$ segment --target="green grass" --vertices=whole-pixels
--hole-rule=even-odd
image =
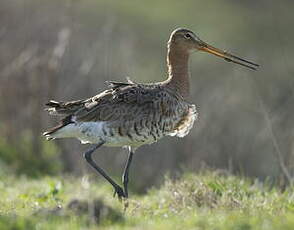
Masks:
[[[66,176],[58,178],[47,177],[35,180],[24,177],[18,178],[11,176],[1,176],[0,187],[0,229],[98,229],[212,229],[220,230],[279,229],[294,229],[294,197],[293,188],[288,188],[283,192],[276,188],[272,188],[259,182],[243,178],[232,176],[217,172],[205,172],[198,174],[185,174],[180,179],[174,180],[167,178],[160,189],[151,189],[146,195],[132,195],[128,202],[120,202],[112,197],[112,191],[109,185],[102,183],[96,183],[97,177],[93,175],[90,179],[84,178],[77,178]]]

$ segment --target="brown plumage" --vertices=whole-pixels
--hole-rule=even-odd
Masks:
[[[187,116],[195,116],[196,112],[195,107],[184,100],[182,96],[168,87],[166,83],[145,85],[147,84],[125,83],[114,83],[112,82],[109,89],[89,99],[69,102],[60,102],[50,101],[47,105],[51,107],[48,110],[51,115],[67,115],[58,126],[57,126],[43,134],[49,138],[59,138],[58,133],[62,136],[62,128],[70,124],[85,122],[105,122],[105,126],[102,129],[101,139],[110,140],[106,145],[111,145],[111,139],[115,139],[117,135],[126,137],[130,141],[127,143],[121,143],[121,145],[129,145],[133,147],[137,147],[147,142],[153,142],[166,135],[173,135],[184,136],[192,126],[191,122],[197,117],[191,119]],[[87,142],[86,138],[79,137],[82,141]]]
[[[154,142],[167,135],[183,137],[187,135],[197,117],[196,107],[187,101],[189,96],[189,77],[188,62],[191,51],[198,50],[208,52],[223,58],[227,61],[236,63],[252,69],[256,69],[258,65],[222,51],[207,44],[198,38],[192,31],[185,29],[178,29],[173,31],[168,42],[167,67],[168,65],[168,79],[162,82],[147,84],[140,84],[129,81],[125,83],[117,82],[108,82],[110,88],[95,96],[84,100],[65,102],[50,101],[46,104],[49,108],[46,110],[52,115],[59,115],[64,116],[59,125],[45,132],[44,135],[49,139],[68,137],[75,137],[79,139],[84,143],[91,143],[96,144],[93,148],[85,153],[85,158],[91,165],[95,169],[112,184],[119,198],[128,196],[127,186],[129,165],[132,159],[134,149],[144,144],[149,144]],[[129,146],[130,151],[123,178],[124,190],[118,185],[92,160],[91,155],[100,145],[113,146]]]

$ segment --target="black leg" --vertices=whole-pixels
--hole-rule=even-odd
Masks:
[[[109,177],[103,169],[98,166],[92,158],[92,156],[93,152],[104,144],[104,142],[102,142],[96,145],[92,148],[88,150],[88,151],[84,153],[84,157],[91,166],[100,174],[114,187],[115,192],[114,193],[114,197],[117,193],[119,199],[123,198],[121,197],[126,197],[126,196],[123,190],[114,180]]]
[[[128,197],[128,189],[129,175],[129,171],[133,156],[134,152],[132,150],[130,146],[129,149],[129,153],[126,165],[125,166],[124,172],[123,173],[122,180],[124,187],[124,193],[127,199]]]

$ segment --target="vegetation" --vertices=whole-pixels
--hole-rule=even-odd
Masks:
[[[54,142],[49,142],[44,139],[40,140],[40,146],[42,150],[38,156],[34,155],[34,148],[32,140],[32,136],[30,132],[26,132],[19,140],[16,145],[9,144],[6,139],[0,136],[0,164],[1,166],[0,171],[9,171],[15,174],[23,174],[34,177],[41,176],[45,174],[49,175],[53,175],[60,174],[63,168],[59,156],[59,152],[60,152]],[[38,138],[41,139],[41,137]]]
[[[1,185],[0,218],[0,229],[32,229],[36,227],[40,229],[98,229],[125,229],[210,229],[227,230],[231,229],[238,230],[261,229],[269,230],[274,229],[294,229],[294,197],[293,188],[288,188],[282,192],[277,188],[255,181],[229,175],[224,172],[204,172],[197,175],[188,173],[175,180],[167,178],[161,187],[152,189],[145,195],[132,195],[129,201],[120,202],[112,197],[112,192],[109,185],[94,182],[98,178],[80,178],[66,177],[58,178],[48,177],[41,179],[29,179],[25,177],[18,178],[2,175]]]

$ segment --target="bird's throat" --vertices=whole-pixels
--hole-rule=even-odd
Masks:
[[[189,95],[189,71],[188,67],[189,61],[189,52],[178,48],[171,45],[169,45],[168,48],[167,58],[168,74],[169,76],[167,82],[167,86],[171,88],[177,92],[186,99]]]

